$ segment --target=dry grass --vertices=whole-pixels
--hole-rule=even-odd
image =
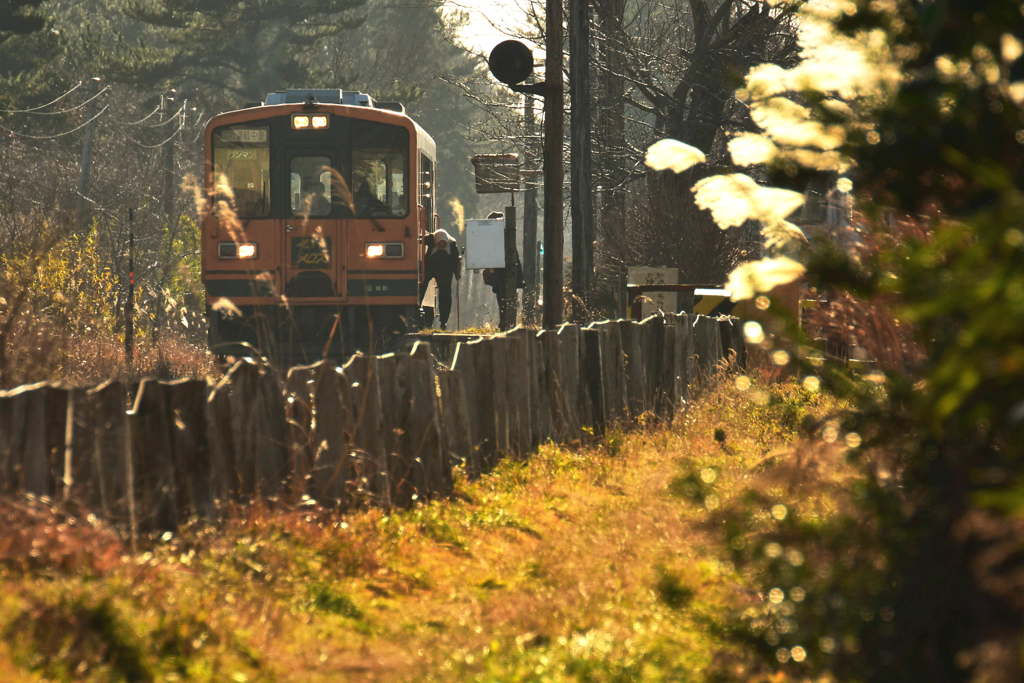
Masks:
[[[3,375],[3,386],[10,387],[41,381],[50,381],[76,386],[94,385],[110,379],[126,381],[146,375],[166,379],[185,377],[199,378],[217,374],[218,368],[214,356],[202,345],[177,335],[167,334],[156,343],[140,340],[134,351],[132,365],[127,364],[123,340],[116,335],[96,332],[76,334],[57,330],[45,323],[32,322],[18,327],[12,335],[17,341],[9,347],[6,355],[7,367]]]
[[[828,349],[841,355],[848,353],[856,360],[872,360],[885,370],[903,372],[920,364],[924,358],[924,351],[911,325],[901,319],[898,296],[891,292],[879,292],[870,297],[858,296],[849,291],[831,291],[811,292],[812,298],[820,298],[821,305],[804,310],[804,326],[811,337],[824,340]],[[857,213],[851,226],[839,234],[838,241],[852,265],[859,269],[884,268],[884,255],[909,242],[928,243],[932,238],[929,218],[913,218],[890,215],[883,222]],[[837,245],[837,235],[830,235],[825,239],[831,250]]]
[[[440,334],[486,335],[495,335],[501,333],[501,330],[489,323],[485,323],[484,325],[475,327],[466,327],[455,330],[442,330],[438,328],[425,328],[417,331],[416,333],[421,335]]]
[[[43,571],[80,572],[84,574],[98,574],[110,571],[118,565],[124,549],[116,534],[91,515],[80,517],[69,514],[46,502],[32,497],[22,499],[0,498],[0,526],[4,531],[0,538],[0,566],[22,571]]]
[[[156,273],[152,255],[138,253],[139,281],[133,299],[135,358],[130,368],[125,359],[124,342],[128,281],[125,233],[116,222],[95,222],[83,230],[73,216],[29,212],[0,217],[0,389],[43,380],[79,385],[96,384],[108,379],[129,379],[143,375],[200,377],[214,370],[213,358],[204,347],[201,284],[198,279],[198,268],[163,253],[159,258],[160,270]],[[177,246],[188,253],[186,240]]]
[[[769,461],[782,461],[802,422],[821,415],[828,403],[796,388],[785,389],[776,402],[758,402],[727,384],[698,402],[672,429],[650,427],[629,433],[613,432],[595,447],[572,450],[546,446],[528,462],[507,462],[478,482],[459,481],[457,498],[390,514],[375,509],[343,517],[311,507],[286,511],[251,508],[237,513],[222,529],[195,528],[156,543],[148,552],[126,558],[99,579],[57,566],[0,568],[0,669],[65,680],[127,678],[178,680],[724,680],[749,678],[749,657],[724,637],[725,617],[757,600],[729,561],[720,537],[704,528],[713,511],[680,499],[677,490],[682,469],[715,469],[722,498],[741,490]]]

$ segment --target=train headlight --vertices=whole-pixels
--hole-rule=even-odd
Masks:
[[[365,253],[367,258],[403,258],[405,254],[404,249],[405,245],[401,242],[391,242],[389,243],[367,243]]]
[[[253,259],[257,257],[258,253],[258,247],[256,243],[250,242],[221,242],[218,246],[218,256],[222,259]]]
[[[312,128],[317,129],[323,129],[328,127],[329,123],[329,119],[327,115],[313,115],[311,118],[311,122]]]
[[[310,116],[302,114],[297,114],[292,116],[291,120],[292,128],[296,130],[306,129],[310,127],[311,123],[310,120]]]

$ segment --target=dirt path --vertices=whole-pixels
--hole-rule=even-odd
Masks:
[[[305,672],[329,678],[340,673],[380,679],[461,678],[476,676],[497,679],[583,677],[692,678],[707,666],[716,648],[693,614],[708,613],[731,592],[716,560],[704,557],[700,537],[686,518],[686,507],[667,493],[668,483],[678,474],[679,436],[661,433],[629,437],[625,451],[613,457],[599,449],[579,454],[548,448],[528,466],[506,465],[492,478],[467,488],[471,501],[420,510],[412,521],[422,533],[406,533],[402,526],[382,553],[383,565],[374,575],[346,580],[344,590],[361,608],[368,632],[323,643],[324,661],[307,662]],[[668,606],[662,593],[676,587],[683,598]],[[678,609],[693,594],[700,594],[699,603]]]

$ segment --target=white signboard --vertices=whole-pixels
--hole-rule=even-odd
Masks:
[[[666,284],[678,284],[678,268],[667,267],[628,266],[627,279],[628,284],[633,285]],[[641,318],[654,314],[660,309],[667,313],[673,313],[678,311],[677,302],[678,297],[676,292],[645,292],[643,301]]]
[[[464,267],[468,269],[505,268],[504,239],[504,233],[505,223],[504,219],[473,219],[465,222],[466,237],[466,245],[464,257]]]

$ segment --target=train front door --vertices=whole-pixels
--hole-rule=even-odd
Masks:
[[[334,161],[330,156],[312,151],[308,152],[293,152],[289,159],[289,187],[290,217],[284,221],[284,294],[293,302],[300,305],[302,299],[320,299],[346,296],[343,272],[345,248],[344,218],[347,214]]]

